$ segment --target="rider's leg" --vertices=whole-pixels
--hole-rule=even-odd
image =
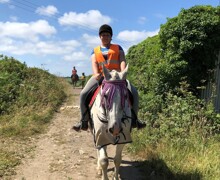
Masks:
[[[81,118],[80,122],[72,127],[73,129],[77,131],[82,130],[87,130],[88,128],[88,122],[90,117],[89,113],[89,109],[88,108],[85,104],[86,99],[91,89],[92,89],[96,86],[98,86],[98,82],[95,77],[92,76],[86,84],[82,91],[81,90],[80,97],[80,104]]]
[[[127,86],[133,97],[132,113],[132,127],[135,128],[137,127],[139,129],[146,127],[146,123],[143,122],[138,119],[139,103],[139,98],[138,93],[135,87],[127,80],[128,85]]]

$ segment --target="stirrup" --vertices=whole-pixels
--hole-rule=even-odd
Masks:
[[[86,120],[81,120],[80,122],[72,127],[72,129],[78,132],[81,130],[87,131],[88,129],[88,121]]]
[[[79,122],[79,123],[73,126],[72,129],[78,132],[79,130],[80,132],[81,126],[81,122]]]
[[[132,119],[132,128],[134,128],[141,129],[146,127],[146,123],[141,121],[137,119]]]
[[[136,121],[137,127],[137,129],[141,129],[146,127],[146,123],[137,119]]]
[[[146,123],[142,121],[141,121],[138,119],[136,114],[134,110],[132,109],[131,108],[132,116],[132,125],[131,123],[133,129],[134,128],[141,129],[146,127]]]

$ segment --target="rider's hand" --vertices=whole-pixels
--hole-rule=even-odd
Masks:
[[[94,77],[97,79],[95,80],[100,80],[102,76],[102,74],[100,73],[96,73],[98,74],[94,74]]]

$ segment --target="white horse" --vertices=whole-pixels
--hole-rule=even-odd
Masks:
[[[108,164],[107,146],[110,144],[116,145],[116,150],[114,158],[114,163],[115,167],[114,170],[114,175],[113,180],[119,180],[119,168],[121,163],[122,157],[122,151],[125,144],[132,142],[131,137],[131,111],[128,91],[126,83],[126,76],[128,69],[128,65],[123,72],[118,72],[114,70],[109,72],[103,65],[104,78],[101,89],[97,96],[91,109],[91,117],[93,121],[94,125],[93,133],[94,137],[95,145],[97,149],[97,165],[98,175],[102,175],[102,180],[108,180],[107,172]]]

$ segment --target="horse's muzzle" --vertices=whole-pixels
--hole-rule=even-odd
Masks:
[[[109,128],[108,131],[114,136],[118,136],[122,130],[122,127],[117,123],[115,123],[113,127]]]

